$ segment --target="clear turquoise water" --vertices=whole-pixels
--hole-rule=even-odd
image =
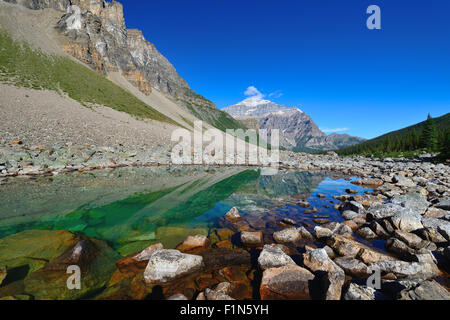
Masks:
[[[237,206],[250,224],[270,229],[272,219],[292,218],[301,223],[313,226],[315,218],[320,217],[335,221],[342,221],[339,212],[332,207],[333,196],[343,194],[348,187],[361,192],[369,190],[353,185],[345,179],[332,179],[327,174],[291,171],[280,171],[276,176],[262,176],[260,170],[228,168],[220,169],[194,168],[139,168],[135,168],[42,178],[30,180],[14,179],[0,186],[0,238],[29,229],[68,230],[106,241],[121,254],[125,255],[142,249],[152,243],[163,242],[166,247],[174,247],[188,235],[201,234],[209,235],[210,229],[218,226],[219,219],[233,206]],[[301,199],[306,199],[319,210],[313,215],[304,213],[305,209],[295,205]],[[317,193],[326,194],[326,199],[318,199]]]

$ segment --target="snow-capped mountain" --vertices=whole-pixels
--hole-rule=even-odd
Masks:
[[[287,107],[274,103],[271,101],[255,97],[251,97],[233,106],[231,106],[221,109],[234,117],[259,117],[266,116],[269,114],[283,114],[287,112],[303,112],[295,107]]]
[[[268,132],[268,139],[270,142],[271,130],[276,129],[280,130],[280,146],[289,149],[297,151],[307,151],[330,150],[357,144],[363,142],[365,139],[342,134],[336,134],[326,135],[309,116],[297,107],[288,107],[277,104],[271,101],[262,99],[258,97],[251,97],[235,105],[227,107],[222,110],[228,113],[236,119],[244,123],[247,127],[259,130],[265,128]]]

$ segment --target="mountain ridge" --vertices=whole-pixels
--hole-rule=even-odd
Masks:
[[[251,128],[259,130],[264,129],[268,130],[268,138],[270,142],[271,130],[280,129],[280,146],[295,151],[316,152],[314,151],[330,150],[356,144],[366,140],[365,139],[337,133],[327,135],[323,133],[311,117],[295,106],[289,107],[277,104],[269,100],[265,100],[259,97],[250,97],[234,105],[223,108],[222,110],[228,113],[236,119],[241,121]]]

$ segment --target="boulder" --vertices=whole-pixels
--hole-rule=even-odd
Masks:
[[[380,186],[384,184],[384,182],[382,179],[374,178],[365,178],[360,180],[352,181],[351,183],[356,185],[365,186],[371,186],[376,187]]]
[[[376,290],[370,287],[364,286],[359,285],[354,283],[350,283],[350,285],[347,291],[344,296],[344,300],[363,300],[365,301],[376,300],[375,293],[376,295]]]
[[[194,274],[200,271],[204,268],[203,257],[196,255],[184,254],[177,250],[167,250],[163,249],[155,252],[151,257],[144,273],[144,279],[147,284],[151,285],[164,284],[183,277]]]
[[[352,211],[357,213],[358,214],[362,214],[366,211],[363,205],[358,202],[354,201],[350,201],[345,203],[344,204],[342,207],[342,211]]]
[[[292,265],[288,265],[280,268],[272,268],[264,271],[260,288],[260,295],[262,300],[311,300],[310,287],[315,277],[311,272],[301,267]]]
[[[206,300],[215,301],[229,301],[236,300],[231,297],[221,292],[217,292],[208,288],[206,289],[205,290],[204,295],[206,299]]]
[[[450,300],[450,292],[434,280],[428,280],[424,281],[417,286],[411,289],[406,289],[400,292],[400,300]]]
[[[193,254],[197,254],[208,249],[210,247],[211,243],[211,242],[206,236],[202,235],[197,235],[195,236],[188,236],[181,244],[176,247],[176,250],[178,250],[183,253]]]
[[[357,235],[358,235],[364,239],[367,240],[371,241],[376,239],[378,238],[377,234],[372,231],[369,227],[364,227],[362,228],[361,228],[356,231]]]
[[[376,221],[372,221],[369,226],[374,233],[379,237],[385,239],[386,239],[390,237],[390,235],[384,228],[381,224]]]
[[[291,244],[295,243],[300,240],[301,240],[301,235],[300,231],[296,228],[289,228],[273,233],[273,237],[278,243],[285,244]]]
[[[415,234],[398,230],[396,230],[393,236],[398,239],[402,241],[407,245],[412,248],[416,248],[414,249],[420,248],[421,245],[423,241],[420,237]]]
[[[398,230],[406,232],[409,232],[421,229],[423,228],[421,215],[415,212],[407,210],[399,212],[397,212],[391,219],[392,225]]]
[[[397,204],[389,203],[373,203],[367,210],[367,218],[373,220],[375,220],[387,218],[394,216],[396,213],[406,211],[410,212],[409,211],[408,209],[404,208]]]
[[[426,196],[423,195],[419,193],[407,193],[409,194],[394,196],[390,201],[391,203],[399,205],[405,208],[410,209],[415,212],[417,212],[422,215],[426,212],[430,204],[427,200]]]
[[[440,234],[446,241],[450,241],[450,222],[442,219],[424,217],[422,220],[423,227],[424,226],[426,230],[431,230]]]
[[[306,240],[313,240],[314,238],[308,230],[304,227],[300,227],[296,229],[299,231],[299,232],[301,236],[301,239]]]
[[[412,181],[412,180],[402,176],[398,175],[397,175],[393,177],[392,182],[396,184],[397,186],[402,187],[413,187],[417,185]]]
[[[150,246],[143,250],[137,253],[132,254],[117,261],[116,265],[121,272],[138,272],[143,269],[145,269],[152,254],[158,250],[162,250],[164,246],[160,243],[156,244]]]
[[[386,241],[386,245],[385,246],[388,251],[393,253],[405,260],[412,261],[415,253],[415,250],[409,247],[403,242],[400,240],[395,238],[391,238]]]
[[[445,210],[450,211],[450,198],[446,198],[441,200],[435,205],[437,208]]]
[[[262,232],[245,232],[245,231],[241,233],[241,241],[244,246],[251,247],[258,247],[262,246],[263,242],[263,236]]]
[[[314,229],[314,233],[316,238],[319,239],[323,239],[328,238],[333,236],[333,232],[330,229],[318,226],[317,225]]]
[[[235,221],[243,218],[241,216],[239,213],[239,210],[235,207],[232,208],[232,209],[225,214],[225,218],[231,221]]]
[[[336,264],[331,260],[324,249],[316,249],[308,252],[303,255],[303,261],[306,267],[315,273],[320,275],[321,272],[325,272],[327,274],[323,278],[324,287],[326,293],[325,296],[326,300],[340,300],[342,287],[344,283],[345,279],[345,274],[343,270]]]
[[[346,274],[357,277],[365,277],[369,274],[367,265],[360,261],[356,259],[348,257],[340,257],[336,259],[335,258],[334,262],[345,271]]]
[[[263,250],[260,254],[258,258],[258,264],[261,269],[264,270],[272,268],[277,268],[289,265],[296,265],[292,258],[287,255],[282,249],[276,246],[269,245],[265,245]]]
[[[435,266],[431,265],[427,263],[413,262],[387,260],[373,263],[369,265],[369,268],[373,269],[377,268],[381,271],[385,273],[392,273],[399,277],[404,277],[417,278],[428,279],[437,276]]]
[[[346,220],[352,220],[359,216],[360,215],[356,212],[349,210],[347,210],[342,213],[342,217]]]

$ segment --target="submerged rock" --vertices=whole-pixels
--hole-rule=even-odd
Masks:
[[[282,249],[276,246],[269,245],[265,245],[263,250],[260,254],[258,260],[259,267],[264,270],[272,268],[276,268],[288,265],[296,265],[292,258],[287,255]]]
[[[51,261],[60,256],[66,251],[75,245],[79,239],[79,237],[68,231],[27,230],[0,240],[0,263],[5,266],[10,270],[15,268],[24,267],[28,268],[28,274],[29,274],[43,267],[49,261]]]
[[[204,263],[207,268],[211,268],[218,269],[230,266],[247,265],[251,265],[251,256],[247,251],[240,249],[214,248],[201,252],[200,254],[203,258]]]
[[[185,254],[177,250],[157,250],[151,257],[144,273],[144,279],[146,283],[151,285],[160,284],[164,284],[172,281],[195,273],[201,270],[204,266],[203,257],[195,255]]]
[[[225,214],[225,218],[231,221],[235,221],[243,218],[241,216],[239,213],[239,210],[235,207],[232,208],[232,209]]]
[[[258,247],[262,246],[263,242],[263,236],[262,232],[245,232],[245,231],[241,233],[241,241],[244,246],[251,247]]]
[[[117,261],[116,264],[118,268],[121,272],[137,272],[141,270],[141,269],[145,269],[151,256],[157,251],[164,249],[163,245],[159,243],[159,244],[152,245],[145,249],[137,253],[132,254]]]
[[[194,236],[188,236],[181,244],[176,247],[176,249],[180,251],[180,252],[192,254],[197,254],[209,248],[211,244],[211,242],[206,236],[202,235],[198,235]]]
[[[71,300],[80,299],[96,292],[107,284],[115,269],[115,261],[119,258],[118,254],[102,241],[91,239],[86,239],[79,242],[61,256],[53,260],[43,268],[30,274],[24,281],[25,292],[31,295],[36,299],[41,300],[45,299],[64,300]],[[81,288],[76,290],[69,290],[68,285],[70,274],[67,273],[70,266],[77,266],[81,272],[80,276]]]
[[[260,295],[262,300],[311,300],[310,290],[311,282],[315,277],[311,272],[301,267],[292,265],[281,267],[268,269],[264,271],[260,289]]]
[[[2,283],[3,282],[7,275],[7,270],[6,266],[0,266],[0,287]]]

